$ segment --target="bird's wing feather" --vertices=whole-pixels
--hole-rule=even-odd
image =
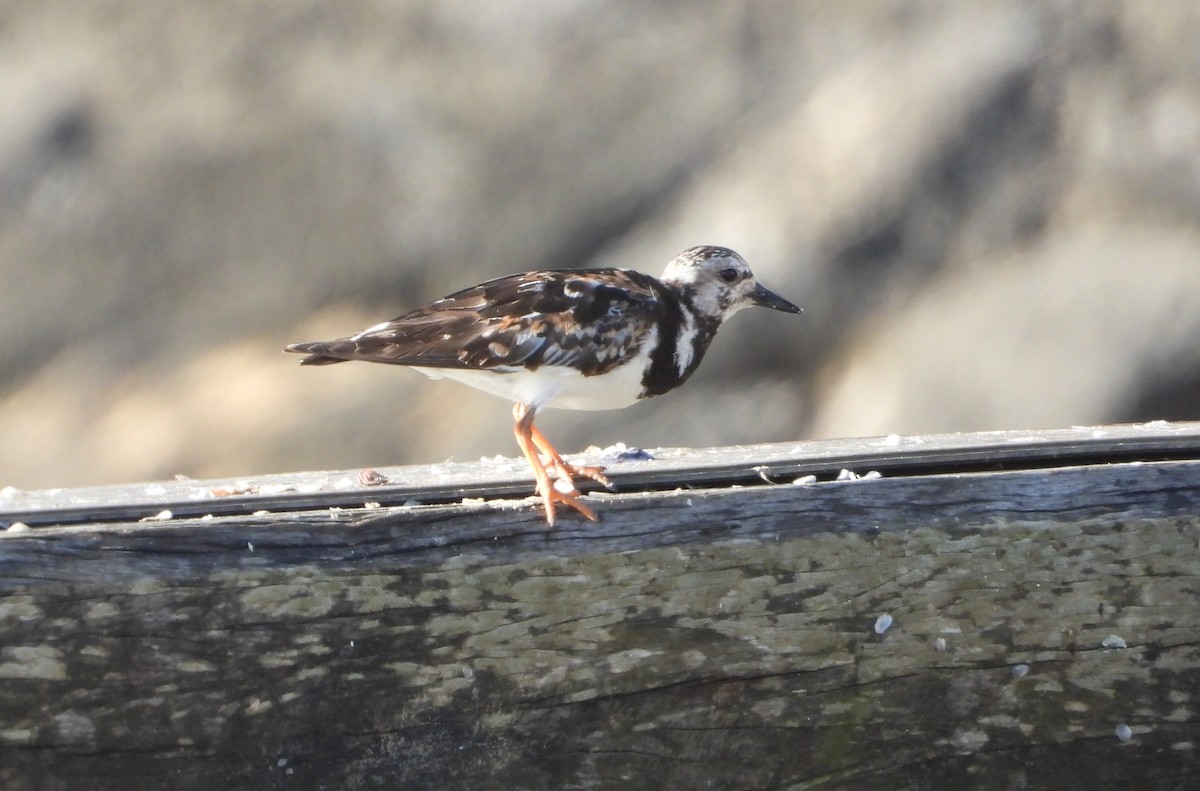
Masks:
[[[502,277],[459,292],[346,338],[324,343],[295,344],[287,350],[310,354],[303,363],[321,364],[352,360],[442,368],[503,370],[544,365],[577,367],[586,375],[601,374],[636,355],[645,336],[644,330],[661,316],[660,285],[651,277],[625,269],[543,271]]]

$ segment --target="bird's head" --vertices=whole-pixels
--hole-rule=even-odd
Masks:
[[[799,313],[802,309],[759,284],[747,263],[739,254],[728,248],[712,246],[692,247],[678,255],[667,265],[661,280],[680,289],[688,295],[696,310],[707,316],[722,321],[743,308],[759,306],[790,313]]]

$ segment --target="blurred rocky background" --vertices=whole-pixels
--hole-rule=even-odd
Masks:
[[[1200,418],[1200,3],[1099,0],[646,3],[639,0],[371,1],[1,0],[0,18],[0,484],[31,488],[193,475],[214,476],[515,455],[508,404],[462,386],[379,365],[299,368],[282,344],[344,335],[484,278],[533,268],[620,265],[657,273],[675,252],[696,244],[724,244],[742,252],[768,286],[806,307],[801,317],[751,310],[730,323],[687,388],[618,413],[548,413],[540,424],[564,451],[621,441],[643,447]]]

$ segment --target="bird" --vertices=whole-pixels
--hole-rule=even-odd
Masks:
[[[693,247],[672,258],[658,278],[631,269],[599,268],[539,270],[499,277],[455,293],[344,338],[286,345],[285,352],[304,354],[299,364],[315,366],[361,361],[410,367],[433,379],[446,378],[513,401],[514,436],[533,473],[548,525],[554,527],[556,505],[562,503],[595,522],[597,514],[583,501],[574,481],[586,477],[610,489],[614,488],[602,467],[570,465],[534,424],[542,409],[597,410],[620,409],[683,385],[697,369],[723,321],[744,308],[758,306],[793,314],[802,309],[758,283],[744,258],[729,248],[707,245]]]

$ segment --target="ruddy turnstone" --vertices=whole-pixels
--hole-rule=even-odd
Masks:
[[[597,515],[583,502],[573,480],[582,475],[612,488],[601,467],[574,467],[563,458],[533,423],[541,408],[596,410],[621,408],[679,387],[694,373],[723,321],[744,307],[759,306],[796,314],[800,308],[758,284],[744,258],[726,247],[702,246],[688,249],[669,262],[661,278],[617,268],[536,271],[502,277],[456,293],[340,340],[291,344],[285,351],[306,354],[301,365],[323,365],[358,360],[412,367],[432,378],[448,378],[514,401],[514,436],[532,469],[549,525],[554,525],[556,501],[568,505],[594,521]],[[551,471],[559,478],[560,489],[551,482]]]

